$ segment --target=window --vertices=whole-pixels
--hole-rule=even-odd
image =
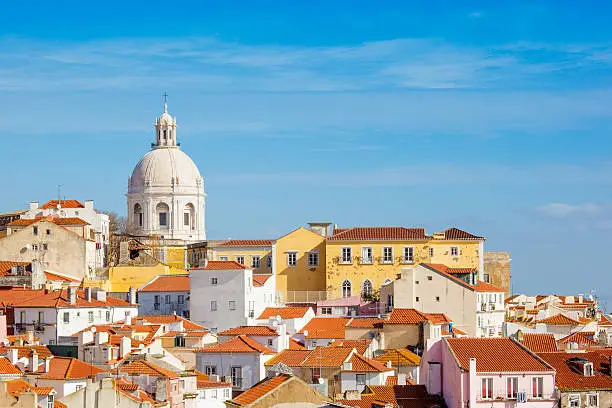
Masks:
[[[481,397],[484,399],[492,399],[493,397],[493,389],[492,391],[493,383],[493,378],[482,378],[482,388],[481,393],[482,391]]]
[[[220,256],[219,259],[221,261],[228,261],[228,257],[226,256]]]
[[[47,408],[54,408],[54,396],[53,394],[49,394],[47,398]]]
[[[51,235],[51,230],[49,229],[46,230],[46,235]]]
[[[38,235],[38,226],[34,226],[33,229],[33,235]]]
[[[598,407],[599,405],[599,395],[596,393],[589,393],[591,394],[587,394],[586,399],[587,397],[587,406],[590,407]]]
[[[507,380],[507,398],[512,399],[516,399],[517,397],[518,381],[518,377],[508,377]]]
[[[218,278],[214,277],[212,277],[211,280],[211,285],[214,286],[218,285]]]
[[[417,296],[415,300],[417,301],[415,302],[419,302],[420,300],[421,299]]]
[[[362,247],[361,250],[361,263],[364,264],[372,264],[373,262],[373,251],[372,247]]]
[[[533,377],[532,380],[532,396],[535,398],[542,398],[543,396],[543,377]]]
[[[42,248],[43,250],[47,250],[48,248],[48,244],[44,243],[43,245],[42,243]]]
[[[352,261],[352,248],[350,247],[342,247],[341,250],[341,263],[343,263],[350,264]]]
[[[319,253],[314,251],[310,251],[312,252],[308,252],[308,266],[315,267],[319,265]]]
[[[457,256],[459,255],[459,251],[458,247],[451,247],[451,256]]]
[[[440,297],[438,296],[435,297],[436,302],[439,302],[440,301]]]
[[[287,266],[293,267],[297,266],[297,252],[288,252],[287,255]]]
[[[65,323],[69,323],[70,319],[69,318],[69,312],[64,312],[63,315],[63,322]]]
[[[242,367],[240,366],[232,366],[231,369],[231,380],[233,385],[238,388],[242,388]]]
[[[94,321],[94,313],[93,311],[89,311],[88,314],[88,322],[91,323]]]
[[[272,257],[273,256],[270,255],[266,256],[266,262],[267,268],[271,268],[272,266]]]
[[[313,382],[317,381],[320,377],[321,379],[321,368],[317,367],[315,367],[311,369],[311,375]]]
[[[580,408],[581,403],[581,399],[579,394],[572,394],[568,395],[568,407],[573,408]]]
[[[321,314],[324,315],[331,315],[332,313],[332,308],[330,307],[325,307],[321,308]]]
[[[592,376],[594,375],[593,368],[593,364],[590,362],[584,364],[584,375],[587,376]]]
[[[32,247],[34,251],[37,251],[38,249],[38,244],[33,244]]]
[[[385,263],[393,263],[393,248],[391,247],[383,247],[382,250],[382,262]]]
[[[211,301],[210,304],[210,310],[213,311],[217,311],[217,302],[215,301]]]
[[[342,297],[345,298],[350,297],[351,295],[351,282],[347,280],[344,280],[342,284]]]
[[[366,384],[366,375],[364,374],[356,374],[356,384],[358,387],[361,386],[365,386]]]
[[[39,311],[38,314],[38,322],[40,323],[44,322],[44,313],[43,311]]]
[[[238,256],[236,256],[236,262],[240,264],[245,265],[245,257],[240,255]]]
[[[435,248],[431,247],[429,249],[429,256],[432,257],[434,256],[434,249]]]
[[[143,225],[144,215],[143,213],[139,213],[138,216],[138,223],[141,228]]]
[[[213,389],[211,393],[211,397],[214,399],[217,399],[217,390],[215,389]]]
[[[184,214],[184,226],[189,226],[190,224],[190,213],[186,212]]]
[[[204,370],[205,374],[210,375],[216,375],[217,373],[217,366],[215,365],[206,365]]]
[[[165,295],[165,302],[166,304],[170,304],[171,302],[171,295]]]
[[[110,322],[111,318],[111,313],[110,311],[106,311],[106,321],[109,322]]]
[[[159,215],[159,225],[163,227],[167,227],[168,226],[167,213],[165,212],[160,212]]]
[[[230,397],[230,390],[228,389],[224,389],[224,397],[225,399],[229,399]]]
[[[490,282],[489,274],[485,273],[483,275],[483,281],[487,283],[491,283]]]
[[[184,336],[176,336],[174,340],[174,347],[185,347],[185,340]]]
[[[433,279],[433,277],[431,276],[427,276],[427,280],[430,281],[434,280]]]
[[[228,306],[230,311],[236,310],[236,301],[234,301],[230,300]]]
[[[362,290],[362,298],[367,299],[371,298],[373,294],[373,286],[371,281],[367,279],[363,281]]]
[[[255,255],[251,256],[251,267],[254,268],[260,268],[261,266],[261,257],[258,255]]]
[[[273,345],[273,341],[272,339],[268,339],[267,342],[268,347],[272,347]]]
[[[414,247],[403,247],[403,263],[413,263],[414,261]]]
[[[184,304],[184,295],[178,295],[177,299],[177,303],[180,304]]]

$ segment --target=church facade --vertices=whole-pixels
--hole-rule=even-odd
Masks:
[[[191,158],[181,150],[180,145],[177,141],[177,121],[167,112],[167,104],[164,104],[164,112],[155,120],[155,141],[151,146],[151,150],[144,155],[135,167],[128,181],[127,204],[128,231],[131,236],[164,240],[179,240],[187,243],[205,240],[205,202],[204,181],[197,167]]]

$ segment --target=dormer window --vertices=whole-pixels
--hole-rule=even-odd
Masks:
[[[593,367],[593,363],[589,362],[588,362],[584,364],[584,376],[593,376],[594,374]]]

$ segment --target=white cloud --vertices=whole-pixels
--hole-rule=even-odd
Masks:
[[[545,215],[556,218],[585,217],[596,216],[602,214],[610,209],[610,206],[605,205],[590,203],[575,204],[557,203],[551,203],[537,207],[537,211]]]

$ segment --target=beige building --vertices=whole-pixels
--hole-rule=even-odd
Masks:
[[[483,281],[487,282],[504,290],[507,296],[510,292],[510,281],[511,277],[510,262],[511,260],[509,252],[484,252],[484,272]]]
[[[386,303],[389,310],[393,308],[412,308],[430,313],[445,313],[450,317],[455,327],[471,336],[485,337],[500,336],[505,315],[503,290],[494,286],[478,280],[478,273],[476,269],[464,268],[450,268],[440,264],[421,264],[413,267],[403,268],[398,278],[380,288],[381,300]]]
[[[94,231],[88,223],[78,218],[62,218],[50,216],[44,218],[16,220],[8,224],[7,236],[0,240],[0,259],[12,261],[29,262],[36,260],[41,262],[45,271],[55,271],[72,277],[81,278],[94,272],[96,263],[96,243],[94,239]]]

